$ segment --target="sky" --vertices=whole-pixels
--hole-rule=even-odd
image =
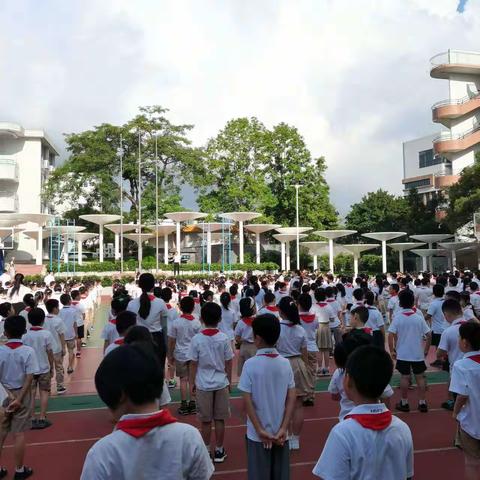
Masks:
[[[480,0],[219,0],[68,0],[4,0],[0,5],[0,121],[14,121],[28,128],[44,128],[64,154],[63,133],[77,132],[105,122],[121,124],[135,115],[139,106],[159,104],[170,109],[169,118],[174,122],[195,124],[191,137],[195,145],[202,145],[234,117],[255,116],[270,127],[282,121],[297,126],[314,156],[325,156],[332,201],[342,215],[367,192],[381,188],[401,194],[402,164],[402,142],[440,130],[431,120],[431,104],[448,97],[447,82],[429,78],[429,58],[448,49],[480,50]],[[184,207],[194,206],[192,192],[187,192]]]

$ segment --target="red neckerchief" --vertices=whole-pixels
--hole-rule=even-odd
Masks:
[[[368,327],[364,327],[363,330],[365,333],[371,335],[372,333],[372,328]]]
[[[133,418],[121,420],[116,424],[116,429],[122,431],[135,438],[139,438],[145,435],[155,428],[176,422],[178,420],[167,410],[161,410],[161,411],[147,417]]]
[[[207,328],[203,330],[202,329],[201,333],[206,336],[213,336],[220,332],[219,331],[219,330],[215,328]]]
[[[114,319],[109,320],[109,324],[110,322],[111,324],[116,325],[117,321],[116,318],[112,318]]]
[[[279,356],[279,354],[274,352],[273,349],[272,351],[268,351],[264,353],[257,353],[256,356],[265,356],[269,358],[275,358]]]
[[[149,301],[153,301],[156,297],[154,295],[150,294],[149,293],[148,298],[151,300]]]
[[[233,300],[237,299],[236,298],[236,295],[230,295],[230,299]]]
[[[278,307],[269,305],[268,304],[265,308],[270,311],[273,312],[279,312]]]
[[[317,302],[317,305],[322,308],[326,307],[329,304],[325,302]]]
[[[27,312],[30,312],[31,311],[31,307],[27,307],[29,306],[25,307],[25,309],[23,309]]]
[[[72,300],[71,304],[72,302],[72,305],[76,305],[79,304],[79,301],[76,301]]]
[[[11,349],[14,350],[22,346],[23,344],[24,343],[20,341],[16,341],[14,342],[7,342],[5,345]]]
[[[411,316],[415,314],[416,312],[416,310],[410,309],[412,311],[405,311],[401,313],[406,316]]]
[[[172,309],[173,308],[172,305],[171,306],[168,302],[166,305],[168,310]]]
[[[467,357],[468,358],[471,360],[475,361],[475,362],[480,364],[480,354],[476,354],[478,355],[475,355]]]
[[[345,416],[345,419],[351,418],[358,422],[362,427],[372,430],[378,431],[386,429],[391,423],[392,419],[392,413],[388,410],[382,413],[374,414],[350,414]]]
[[[252,323],[254,319],[254,317],[244,317],[241,319],[247,326],[251,327],[252,325]]]
[[[398,296],[398,293],[394,292],[390,294],[392,296],[390,297],[394,297]]]
[[[38,331],[43,330],[43,328],[39,326],[33,326],[29,329],[32,331]]]
[[[190,321],[192,321],[196,318],[194,316],[190,314],[185,314],[185,313],[181,315],[180,314],[180,318],[183,318]]]
[[[347,288],[351,288],[352,286],[352,284],[351,283],[347,283],[346,286]]]
[[[122,337],[119,338],[114,341],[114,344],[119,345],[123,345],[124,343],[124,338]]]
[[[312,323],[315,319],[315,314],[311,314],[307,312],[305,313],[301,313],[299,314],[302,321],[306,323]]]
[[[193,299],[195,304],[199,304],[200,303],[200,299],[199,298],[195,298]]]

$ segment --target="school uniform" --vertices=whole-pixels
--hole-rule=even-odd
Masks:
[[[257,317],[264,314],[268,314],[273,315],[279,320],[280,320],[280,316],[278,307],[274,305],[265,305],[259,309],[257,313]]]
[[[374,480],[404,480],[413,476],[413,442],[410,430],[406,423],[391,414],[384,404],[377,404],[359,405],[353,408],[345,420],[334,426],[329,435],[317,464],[313,470],[313,474],[325,480],[342,480],[351,479]]]
[[[80,302],[81,301],[75,301],[73,299],[70,306],[78,311],[77,322],[77,337],[82,340],[84,339],[85,335],[85,319],[86,311],[85,304]]]
[[[309,374],[308,379],[308,388],[306,398],[314,401],[315,382],[317,366],[317,355],[319,351],[316,340],[319,323],[315,312],[310,311],[308,312],[303,312],[299,313],[301,327],[305,330],[307,346],[307,369]]]
[[[332,333],[339,327],[331,327],[331,325],[336,325],[338,320],[338,325],[340,325],[338,318],[336,318],[333,310],[327,302],[317,302],[312,306],[312,310],[316,315],[319,323],[319,327],[317,333],[317,345],[320,350],[331,350],[333,346],[332,339]],[[341,333],[338,340],[339,343],[341,340]],[[334,338],[337,342],[337,337]]]
[[[222,332],[216,328],[206,328],[192,338],[189,353],[189,360],[197,363],[197,368],[195,380],[196,390],[196,398],[198,415],[201,422],[210,422],[214,420],[225,420],[230,417],[229,396],[229,381],[225,369],[225,362],[233,359],[234,355],[230,345],[230,339]]]
[[[467,304],[463,310],[463,316],[466,321],[472,321],[470,320],[476,321],[476,317],[474,313],[473,308],[471,304],[468,305]]]
[[[189,374],[189,355],[191,342],[193,338],[201,329],[201,323],[195,315],[182,313],[173,323],[169,332],[168,335],[176,341],[173,354],[175,361],[175,365],[176,375],[180,378],[187,378]]]
[[[442,333],[438,348],[448,353],[448,359],[450,366],[450,371],[452,368],[454,363],[458,360],[463,357],[463,353],[460,349],[459,344],[459,330],[461,325],[466,322],[464,318],[460,317],[452,322]]]
[[[243,365],[248,359],[253,357],[256,353],[256,347],[254,343],[252,324],[254,317],[243,317],[237,324],[234,331],[235,337],[240,337],[241,341],[237,369],[237,375],[240,376],[242,372]]]
[[[107,342],[107,347],[111,344],[118,338],[119,338],[119,335],[116,328],[116,317],[111,317],[105,325],[103,329],[101,334],[101,338],[106,342]]]
[[[427,324],[422,314],[412,309],[401,309],[394,317],[388,331],[390,333],[397,334],[396,351],[396,369],[403,375],[410,375],[411,371],[416,375],[422,374],[426,369],[424,353],[423,337],[430,332],[430,328]]]
[[[288,292],[285,290],[278,290],[274,292],[275,297],[275,301],[277,305],[278,305],[281,299],[287,296],[288,296]]]
[[[432,300],[432,293],[433,295],[432,289],[427,286],[420,286],[416,289],[417,299],[417,303],[418,307],[422,310],[422,313],[426,314],[428,310],[428,308]]]
[[[61,318],[55,315],[47,314],[45,318],[44,328],[52,334],[53,345],[52,350],[54,358],[54,364],[57,388],[63,387],[64,379],[63,355],[62,346],[60,339],[60,334],[65,336],[66,328]]]
[[[91,447],[86,457],[81,476],[81,480],[131,480],[148,480],[158,478],[165,480],[205,480],[210,478],[215,470],[200,434],[197,429],[189,425],[177,422],[165,409],[151,414],[131,414],[122,416],[114,431],[97,442]]]
[[[218,326],[219,330],[227,336],[230,341],[234,341],[234,325],[237,317],[235,311],[231,308],[226,309],[221,305],[221,320]]]
[[[273,435],[277,433],[281,426],[285,412],[287,394],[289,390],[295,388],[294,375],[289,361],[280,355],[275,348],[264,348],[258,350],[255,356],[246,361],[237,387],[242,391],[251,395],[257,416],[264,430]],[[287,441],[283,446],[273,445],[271,450],[265,449],[250,419],[247,417],[247,446],[248,480],[290,480],[289,446]]]
[[[26,375],[35,374],[39,369],[38,363],[35,352],[31,347],[24,345],[21,339],[9,339],[6,344],[0,346],[0,383],[17,399],[24,384]],[[27,431],[31,429],[31,391],[28,391],[23,399],[21,407],[10,415],[5,416],[0,425],[0,431],[4,434],[9,432],[16,433]]]
[[[67,348],[71,353],[75,347],[75,341],[77,333],[75,326],[77,321],[79,321],[79,311],[70,305],[67,305],[59,312],[59,316],[62,320],[65,326],[65,339]]]
[[[117,338],[111,343],[107,346],[104,353],[104,357],[108,355],[110,352],[114,350],[120,346],[124,344],[124,337],[120,337],[120,336]]]
[[[394,317],[397,312],[400,308],[399,303],[398,294],[390,294],[390,298],[388,299],[387,306],[387,311],[392,312],[392,318]]]
[[[370,305],[366,305],[369,314],[368,319],[365,325],[366,328],[371,328],[374,342],[373,343],[377,346],[384,349],[385,347],[385,341],[381,329],[385,324],[383,317],[379,310],[375,307]]]
[[[473,307],[476,316],[480,314],[480,289],[470,293],[470,301]]]
[[[442,309],[444,299],[436,297],[432,301],[426,313],[431,316],[432,340],[432,345],[438,347],[440,340],[441,335],[444,330],[449,326],[445,319]]]
[[[473,351],[465,353],[463,358],[458,360],[453,366],[451,374],[451,380],[449,390],[457,395],[468,396],[468,400],[457,416],[458,426],[456,441],[456,445],[463,449],[466,454],[474,458],[480,459],[480,351]]]

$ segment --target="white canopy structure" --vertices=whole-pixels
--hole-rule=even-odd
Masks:
[[[353,254],[354,260],[354,273],[355,277],[358,276],[359,270],[359,259],[362,252],[376,248],[380,246],[379,244],[347,244],[341,246]]]
[[[290,241],[294,240],[298,237],[296,233],[287,234],[276,234],[272,236],[281,243],[281,270],[290,270]],[[308,235],[304,234],[298,234],[299,238],[304,238]]]
[[[150,228],[154,231],[156,247],[158,246],[158,237],[163,236],[164,242],[164,263],[167,264],[169,263],[169,235],[176,231],[176,224],[169,222],[164,222]],[[156,251],[157,265],[158,263],[158,248]]]
[[[104,225],[121,219],[121,215],[105,214],[87,214],[85,215],[81,215],[80,218],[89,222],[99,225],[99,261],[102,262],[104,261],[104,256],[103,233],[103,229]]]
[[[374,232],[370,233],[362,234],[362,236],[376,240],[381,241],[382,247],[382,267],[383,273],[387,273],[387,257],[386,242],[389,240],[400,237],[407,234],[404,232]]]
[[[328,252],[328,242],[316,241],[311,241],[307,242],[301,242],[300,245],[306,247],[309,251],[313,258],[313,269],[315,272],[318,268],[318,256],[324,254]]]
[[[274,229],[280,227],[280,225],[270,224],[246,224],[244,227],[250,232],[254,233],[256,237],[256,263],[259,264],[261,263],[261,247],[260,238],[261,234]]]
[[[115,260],[119,260],[121,257],[121,251],[122,253],[120,238],[121,234],[135,230],[139,228],[139,224],[127,224],[106,224],[103,226],[114,233],[114,256]]]
[[[75,233],[75,240],[77,243],[77,257],[79,265],[83,265],[83,242],[84,242],[97,236],[97,233],[90,233],[81,231]],[[63,254],[66,255],[66,262],[68,262],[68,250],[66,247]],[[83,228],[85,227],[80,227]]]
[[[300,270],[300,234],[313,230],[313,227],[304,227],[285,227],[277,228],[276,231],[281,234],[295,234],[296,246],[296,268]]]
[[[180,212],[174,212],[166,213],[164,216],[169,219],[176,223],[176,245],[175,247],[178,255],[181,255],[181,223],[187,221],[192,221],[198,219],[207,217],[207,214],[199,212],[182,211]]]
[[[427,243],[429,249],[433,249],[434,243],[442,242],[447,239],[454,236],[451,234],[421,234],[417,235],[410,235],[410,238],[422,242]],[[428,258],[428,267],[423,270],[432,270],[432,259],[431,261],[432,254],[426,258]]]
[[[252,220],[261,216],[261,213],[251,212],[227,212],[219,215],[220,218],[231,220],[239,223],[239,263],[244,265],[244,222]]]
[[[445,250],[432,248],[432,249],[426,248],[428,249],[412,249],[411,251],[415,254],[421,257],[422,257],[422,267],[423,271],[427,271],[427,269],[429,269],[427,265],[427,259],[430,260],[432,256],[437,255],[445,255]],[[431,266],[431,262],[429,262],[430,264]]]
[[[449,262],[450,264],[450,269],[453,270],[456,266],[456,252],[463,249],[477,245],[477,242],[468,242],[454,241],[452,242],[442,242],[438,243],[438,246],[450,252]]]
[[[357,230],[322,230],[316,231],[314,233],[324,238],[328,239],[329,249],[329,268],[332,274],[334,273],[334,239],[340,238],[346,236],[357,233]]]
[[[392,243],[388,244],[388,246],[399,253],[399,268],[400,272],[404,272],[404,257],[403,255],[405,251],[414,249],[414,248],[423,246],[426,243],[416,242],[405,242],[401,243]]]

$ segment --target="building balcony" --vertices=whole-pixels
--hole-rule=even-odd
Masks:
[[[475,92],[473,94],[457,100],[445,100],[437,103],[432,106],[432,118],[433,122],[440,123],[446,126],[450,126],[451,120],[456,119],[468,114],[472,113],[478,109],[480,109],[480,92]]]
[[[460,152],[466,150],[476,145],[480,144],[480,124],[459,135],[453,135],[449,132],[443,132],[433,140],[434,152],[439,155]]]
[[[0,158],[0,183],[11,182],[18,183],[19,179],[19,171],[17,162],[13,159],[4,158]]]
[[[476,52],[463,51],[459,50],[449,50],[435,56],[430,60],[432,67],[430,73],[431,78],[444,79],[449,79],[451,74],[476,75],[480,75],[480,53]]]
[[[441,173],[429,174],[415,177],[405,178],[402,182],[404,186],[404,192],[415,189],[420,193],[428,193],[446,189],[454,184],[458,181],[459,177],[458,175],[452,175],[448,169],[445,173]]]
[[[0,191],[0,213],[17,213],[19,209],[18,197],[17,193],[9,191]]]

